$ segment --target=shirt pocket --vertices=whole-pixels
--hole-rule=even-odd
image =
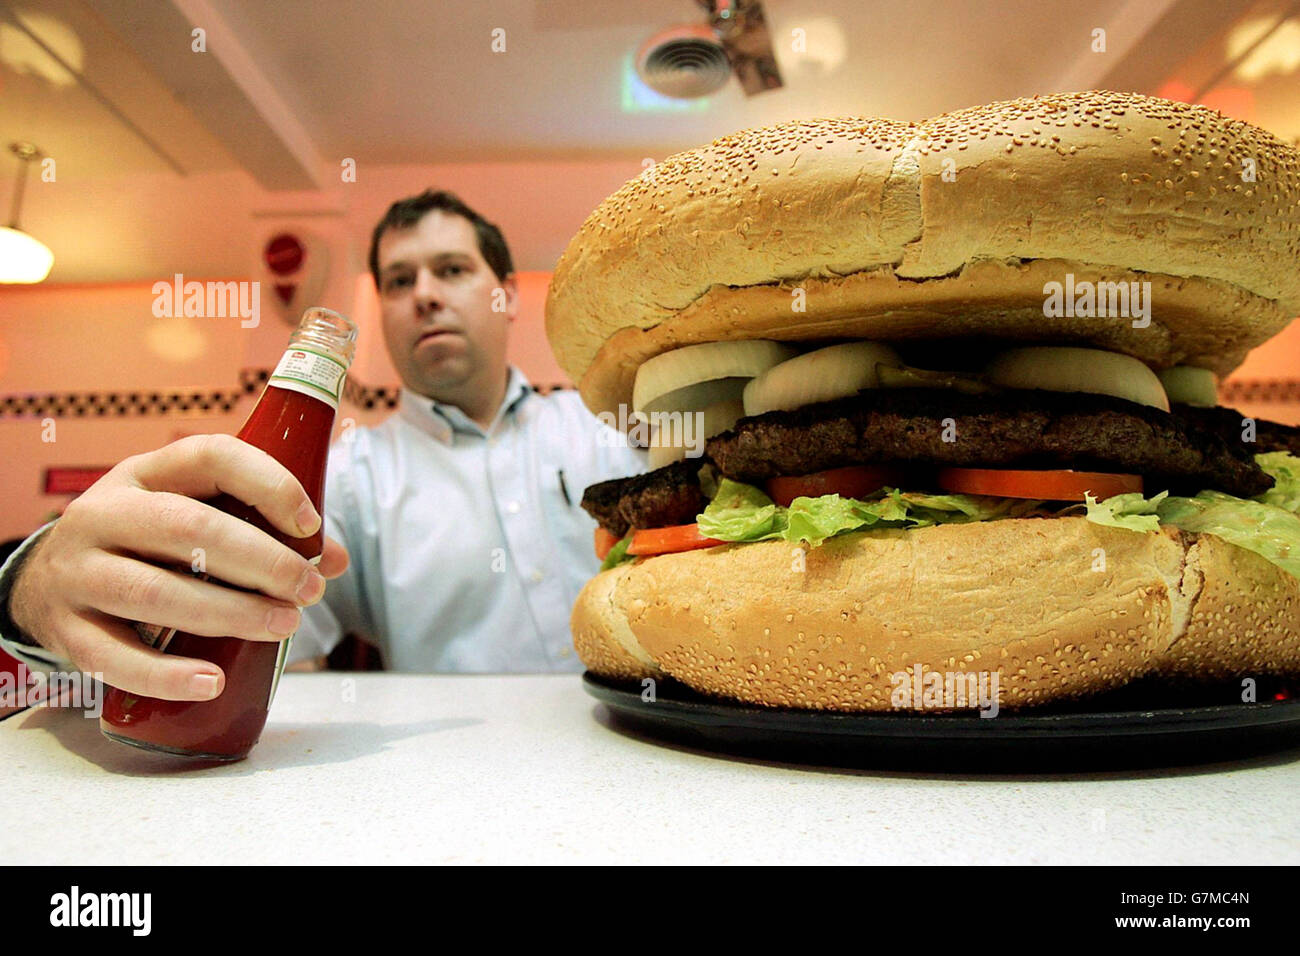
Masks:
[[[543,497],[547,505],[547,515],[561,553],[558,557],[562,564],[562,569],[580,586],[598,570],[600,561],[595,557],[594,540],[595,522],[580,505],[583,492],[592,483],[585,469],[561,466],[552,468]]]

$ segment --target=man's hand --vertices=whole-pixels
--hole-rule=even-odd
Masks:
[[[298,627],[301,607],[317,602],[325,591],[325,579],[342,575],[349,561],[343,546],[328,538],[318,567],[254,526],[195,499],[226,493],[254,507],[278,530],[298,538],[314,534],[322,521],[297,479],[271,456],[229,435],[204,435],[182,439],[156,451],[124,460],[68,506],[62,518],[40,539],[22,566],[10,596],[10,612],[15,624],[44,647],[67,658],[84,671],[101,673],[109,685],[144,696],[180,700],[208,700],[222,693],[225,676],[214,663],[159,652],[143,644],[128,621],[140,621],[203,636],[229,636],[262,641],[282,641]],[[244,593],[169,567],[190,567],[197,547],[202,549],[206,572],[215,579],[259,593]]]

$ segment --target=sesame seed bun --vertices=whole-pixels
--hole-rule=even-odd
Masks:
[[[1258,556],[1213,537],[1167,528],[1144,534],[1101,526],[1079,517],[1008,520],[838,535],[812,551],[777,541],[725,546],[646,559],[598,574],[579,596],[572,618],[576,649],[590,671],[614,678],[671,676],[700,692],[760,705],[845,711],[891,710],[895,674],[915,671],[997,672],[1001,707],[1012,709],[1106,691],[1148,675],[1182,679],[1283,674],[1300,672],[1300,581]]]
[[[583,225],[557,264],[546,306],[547,331],[558,359],[593,411],[612,411],[630,401],[635,372],[648,357],[683,345],[725,339],[947,338],[965,334],[1092,345],[1137,356],[1157,368],[1189,363],[1226,374],[1300,310],[1300,154],[1265,131],[1201,107],[1129,94],[1086,92],[1028,98],[955,112],[916,124],[863,119],[801,121],[733,134],[655,165],[604,201]],[[1069,273],[1078,281],[1150,281],[1153,306],[1149,328],[1134,328],[1129,317],[1049,319],[1043,315],[1044,285]],[[805,289],[804,311],[791,309],[794,287]]]

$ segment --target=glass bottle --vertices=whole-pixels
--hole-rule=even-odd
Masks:
[[[260,737],[288,651],[289,642],[250,641],[232,637],[199,636],[140,622],[135,627],[143,642],[168,653],[212,661],[223,669],[227,680],[222,694],[210,701],[172,701],[153,699],[106,687],[100,729],[111,739],[150,750],[205,759],[234,760],[244,757]],[[345,316],[323,308],[307,309],[285,352],[237,437],[271,455],[297,477],[319,514],[322,510],[328,446],[345,377],[354,353],[357,327]],[[323,527],[310,537],[296,538],[276,530],[257,510],[228,495],[220,495],[206,503],[255,525],[314,563],[320,560],[324,539]]]

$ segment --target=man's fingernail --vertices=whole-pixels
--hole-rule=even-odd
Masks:
[[[218,696],[219,682],[218,674],[199,674],[192,677],[190,683],[190,690],[195,699],[210,700]]]
[[[274,608],[267,614],[266,627],[269,632],[282,636],[291,636],[297,628],[301,613],[295,608],[281,606]]]
[[[315,532],[321,523],[321,519],[310,501],[305,501],[298,510],[296,518],[300,530],[307,534],[311,534]]]
[[[305,606],[314,603],[323,595],[326,585],[325,580],[314,567],[308,567],[304,572],[296,591],[296,596],[298,603]]]

